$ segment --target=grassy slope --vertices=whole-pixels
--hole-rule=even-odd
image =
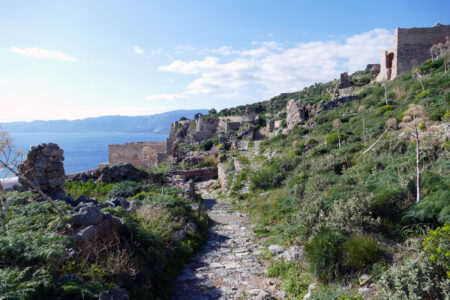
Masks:
[[[80,248],[71,237],[63,235],[70,231],[71,207],[57,202],[67,215],[60,217],[48,203],[35,201],[36,196],[30,193],[6,193],[8,234],[0,233],[0,299],[98,299],[100,292],[114,288],[127,289],[133,299],[157,299],[164,298],[172,281],[176,278],[182,265],[204,242],[208,223],[206,215],[202,209],[194,211],[190,208],[190,200],[176,195],[180,192],[176,189],[152,185],[143,185],[132,182],[123,182],[119,184],[99,185],[75,182],[66,184],[66,190],[74,195],[85,195],[89,197],[97,197],[103,201],[109,196],[123,196],[135,201],[137,208],[136,213],[128,212],[120,207],[103,209],[104,211],[121,218],[131,231],[131,239],[117,238],[115,242],[104,243],[99,241]],[[190,233],[180,242],[173,241],[173,233],[183,228],[187,221],[194,223],[199,230],[194,233]],[[67,256],[66,248],[74,248],[77,254],[73,256]]]
[[[311,128],[300,124],[286,136],[281,135],[262,142],[259,154],[279,152],[275,159],[267,159],[260,154],[252,159],[264,162],[259,170],[253,170],[250,178],[252,190],[242,203],[251,213],[257,225],[256,233],[267,239],[266,244],[278,243],[283,245],[304,244],[308,260],[303,265],[276,263],[268,254],[265,258],[272,262],[268,275],[277,275],[284,279],[284,287],[291,297],[300,299],[306,292],[309,283],[317,280],[323,284],[315,294],[319,298],[329,299],[357,295],[357,280],[359,274],[368,273],[375,277],[373,282],[378,282],[392,298],[398,297],[394,290],[399,290],[403,283],[394,273],[407,264],[409,258],[432,255],[424,250],[421,243],[429,230],[450,221],[450,209],[449,142],[441,135],[431,135],[422,143],[423,201],[415,205],[415,154],[414,143],[399,129],[387,134],[373,150],[366,154],[361,153],[385,131],[387,118],[395,118],[400,122],[404,112],[411,103],[423,105],[429,118],[438,124],[449,119],[449,102],[450,74],[444,74],[442,60],[426,63],[419,68],[426,76],[424,80],[425,91],[422,91],[419,81],[409,73],[401,76],[387,84],[387,107],[384,98],[384,88],[376,83],[357,88],[362,99],[322,113],[317,117],[317,125]],[[320,99],[329,97],[330,83],[306,89],[299,93],[282,95],[257,106],[281,108],[290,99],[299,97],[303,100],[317,103]],[[336,118],[343,122],[339,132],[345,139],[340,150],[332,137],[337,130],[331,125]],[[445,282],[441,267],[430,262],[428,266],[434,271],[426,276],[439,278],[440,282]],[[417,265],[401,271],[408,281],[417,279]],[[366,123],[367,144],[363,143],[362,118]],[[406,297],[412,297],[414,292],[404,287]],[[360,105],[366,108],[365,113],[357,113]],[[442,288],[437,287],[434,296],[442,294]],[[448,236],[440,241],[448,246]],[[339,287],[349,285],[350,289],[344,290]],[[391,290],[392,282],[399,285]],[[263,115],[267,109],[261,109]]]

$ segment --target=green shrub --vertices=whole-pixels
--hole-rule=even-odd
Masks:
[[[281,285],[283,290],[288,293],[288,295],[296,299],[298,298],[301,299],[306,293],[308,289],[309,285],[314,279],[309,273],[303,272],[297,263],[291,262],[275,262],[269,266],[267,271],[266,276],[271,277],[279,277],[282,281]]]
[[[414,96],[415,99],[424,98],[430,94],[430,91],[425,90],[427,91],[422,91],[418,93]]]
[[[444,266],[439,265],[427,258],[422,259],[409,259],[401,264],[391,267],[381,278],[378,283],[380,284],[383,290],[380,296],[386,299],[445,299],[449,292],[450,281],[447,276]]]
[[[72,239],[67,236],[60,235],[56,232],[66,225],[71,216],[60,216],[49,203],[32,201],[28,204],[17,203],[24,201],[23,197],[30,195],[28,192],[23,194],[15,195],[10,199],[10,207],[7,220],[8,235],[0,235],[0,299],[49,299],[48,294],[52,287],[52,275],[58,268],[66,248],[72,243]],[[59,207],[66,212],[69,206],[56,202]]]
[[[213,146],[218,144],[218,136],[216,136],[210,139],[206,140],[205,140],[200,143],[199,148],[202,151],[207,151],[211,150]]]
[[[371,209],[373,214],[376,219],[376,217],[389,218],[394,219],[400,217],[400,211],[399,206],[405,199],[407,195],[407,192],[405,188],[398,185],[386,185],[380,184],[375,192],[373,201],[371,204]]]
[[[282,183],[285,178],[285,174],[281,172],[274,167],[264,167],[259,170],[255,171],[251,177],[251,182],[250,189],[253,190],[260,189],[264,189],[262,190],[279,187],[283,184]]]
[[[194,167],[198,168],[211,167],[215,167],[217,165],[214,156],[208,156],[204,158],[202,162],[201,162]]]
[[[354,234],[342,244],[343,261],[343,265],[347,267],[360,269],[376,261],[379,257],[379,252],[377,244],[371,237],[363,235],[358,234]]]
[[[341,246],[344,240],[344,236],[340,233],[329,229],[325,229],[314,237],[305,247],[306,256],[310,264],[312,271],[316,276],[325,281],[330,281],[336,277],[339,273],[340,263],[340,258],[342,257]]]
[[[92,180],[87,181],[89,182],[67,181],[65,184],[65,191],[73,197],[76,198],[83,195],[90,198],[96,198],[101,201],[106,199],[108,194],[113,188],[115,184],[105,184],[101,182],[96,183]]]
[[[341,141],[341,142],[346,140],[348,137],[349,136],[345,133],[340,133],[334,132],[327,135],[326,140],[326,144],[330,145],[337,144],[338,144],[339,140],[339,136]]]
[[[136,182],[130,181],[125,181],[119,183],[114,186],[112,190],[108,193],[108,198],[113,199],[111,198],[120,197],[125,197],[125,198],[134,196],[142,190],[142,184]]]
[[[423,243],[424,250],[429,256],[432,261],[437,263],[445,267],[448,279],[450,279],[450,224],[446,223],[444,226],[436,228],[435,230],[431,230]]]
[[[376,110],[376,115],[378,116],[385,115],[388,111],[392,111],[395,107],[395,105],[384,105],[380,107]]]
[[[423,221],[436,221],[442,224],[450,221],[450,200],[450,187],[444,179],[443,177],[431,171],[425,171],[422,175],[422,187],[423,199],[418,203],[413,205],[406,214],[406,218],[417,219]]]

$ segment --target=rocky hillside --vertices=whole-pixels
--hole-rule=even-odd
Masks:
[[[335,81],[315,85],[295,93],[286,93],[260,103],[197,115],[191,120],[183,118],[172,124],[167,146],[168,162],[148,170],[137,169],[128,164],[106,166],[68,178],[62,192],[61,173],[63,151],[51,144],[38,146],[20,170],[25,179],[15,191],[2,191],[0,249],[0,299],[190,299],[264,299],[277,298],[300,299],[447,299],[450,295],[450,214],[449,105],[450,75],[445,70],[443,58],[426,63],[386,84],[372,83],[369,69]]]
[[[171,139],[173,168],[191,166],[187,158],[196,157],[202,162],[218,163],[219,191],[221,197],[230,198],[251,216],[255,225],[254,232],[263,242],[264,246],[303,247],[304,259],[300,262],[284,262],[268,251],[260,257],[268,266],[267,276],[277,276],[281,281],[281,287],[291,299],[301,299],[307,294],[310,299],[369,299],[377,297],[393,299],[444,299],[449,296],[448,266],[450,207],[449,147],[450,127],[449,122],[450,78],[441,59],[427,62],[413,71],[385,84],[371,83],[370,69],[350,75],[345,88],[337,81],[315,85],[295,93],[283,94],[268,101],[211,113],[206,116],[198,116],[180,131],[176,125],[172,127]],[[207,122],[215,124],[228,118],[230,122],[235,116],[252,117],[251,127],[240,122],[234,128],[214,125],[206,128],[198,125]],[[208,132],[204,139],[188,138]],[[241,135],[245,128],[251,130],[249,135]]]

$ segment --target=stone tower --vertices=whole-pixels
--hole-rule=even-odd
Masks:
[[[433,27],[415,28],[396,28],[394,35],[394,44],[393,48],[384,51],[381,56],[380,72],[375,80],[380,82],[393,79],[397,76],[405,73],[417,66],[423,63],[428,59],[431,58],[430,49],[434,43],[446,36],[450,36],[450,25],[442,25],[438,23]]]

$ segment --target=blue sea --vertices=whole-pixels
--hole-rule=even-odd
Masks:
[[[25,157],[31,146],[43,143],[57,143],[64,151],[64,165],[66,174],[79,172],[96,168],[99,163],[108,162],[108,144],[123,144],[127,142],[156,142],[165,141],[169,134],[137,133],[107,133],[103,132],[99,133],[90,132],[82,133],[35,133],[9,132],[16,148],[24,151]]]

